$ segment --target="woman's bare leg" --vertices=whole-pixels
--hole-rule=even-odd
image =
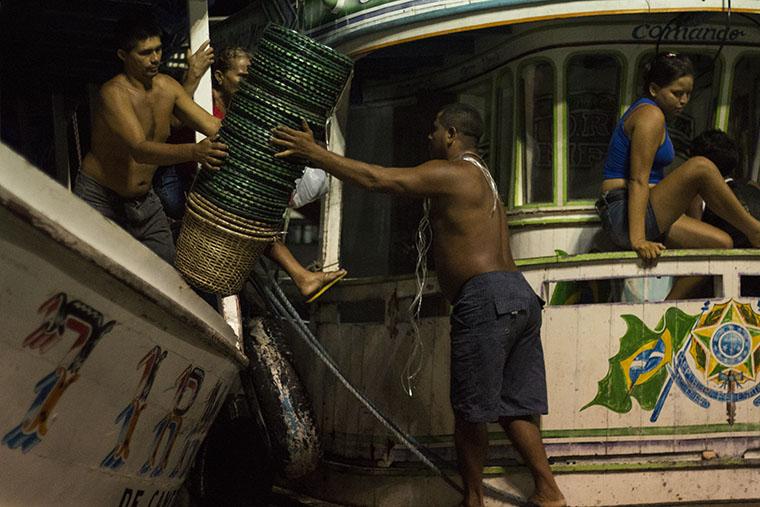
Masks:
[[[701,196],[707,204],[716,214],[736,227],[745,234],[753,246],[760,247],[760,223],[741,204],[726,183],[714,164],[703,157],[693,157],[677,168],[650,190],[650,201],[654,210],[660,230],[671,229],[669,236],[674,233],[680,238],[674,241],[688,242],[689,246],[684,245],[680,248],[689,247],[709,248],[713,247],[715,239],[721,236],[715,232],[719,230],[700,221],[683,215],[697,195]]]
[[[288,274],[294,282],[302,295],[305,296],[312,294],[335,279],[346,274],[344,269],[328,272],[321,271],[317,272],[313,272],[308,270],[293,256],[291,251],[279,240],[273,243],[266,253],[266,255],[281,266]]]
[[[665,244],[672,248],[714,248],[727,249],[733,247],[733,242],[730,236],[724,231],[690,216],[681,215],[670,228]],[[665,300],[675,300],[695,297],[698,289],[708,280],[704,277],[678,277]]]

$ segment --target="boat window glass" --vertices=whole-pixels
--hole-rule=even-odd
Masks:
[[[742,157],[738,176],[750,178],[757,181],[760,171],[760,151],[758,147],[760,143],[760,55],[754,54],[745,56],[739,59],[735,67],[731,95],[731,106],[729,120],[729,134],[737,141]]]
[[[413,273],[417,258],[415,235],[422,213],[422,198],[371,192],[354,185],[343,185],[342,202],[341,263],[353,276],[360,277],[398,275]],[[453,93],[441,91],[435,94],[421,93],[412,99],[402,102],[350,107],[345,154],[351,158],[390,167],[410,167],[418,165],[429,159],[429,135],[437,112],[445,105],[458,99]],[[434,269],[431,255],[429,259],[430,270]]]
[[[652,275],[648,276],[621,278],[610,278],[587,280],[547,281],[545,288],[550,306],[580,305],[591,304],[660,302],[665,300],[674,284],[680,277]],[[687,297],[681,299],[690,300],[723,297],[722,290],[722,277],[715,275],[705,275],[702,283],[691,292]]]
[[[554,201],[553,153],[553,113],[555,81],[553,68],[550,63],[541,61],[524,66],[520,76],[520,92],[522,139],[523,171],[523,194],[525,203],[549,203]]]
[[[512,71],[506,70],[497,77],[496,88],[496,117],[494,138],[495,140],[493,170],[501,198],[504,203],[508,202],[509,187],[511,176],[511,170],[513,166],[514,126],[514,86]]]
[[[676,151],[676,157],[674,161],[665,171],[671,170],[677,167],[687,159],[691,140],[705,130],[713,128],[714,124],[715,107],[720,89],[721,61],[714,61],[713,54],[701,54],[685,51],[681,53],[688,56],[693,63],[695,74],[695,82],[691,98],[683,112],[668,120],[669,133]],[[643,84],[643,67],[654,54],[650,53],[641,59],[636,82],[635,97],[642,92]]]
[[[491,135],[490,131],[491,117],[491,80],[487,79],[453,90],[456,95],[456,102],[467,104],[476,109],[480,114],[483,121],[483,134],[479,142],[478,148],[482,157],[486,161],[492,161],[491,148]]]
[[[592,199],[598,194],[602,179],[602,170],[609,141],[619,113],[621,66],[619,62],[614,56],[601,54],[584,54],[571,57],[567,64],[568,152],[567,198],[571,200]]]

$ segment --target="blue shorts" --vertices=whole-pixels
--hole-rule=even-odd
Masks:
[[[627,189],[623,188],[606,192],[596,201],[596,208],[601,220],[603,229],[616,247],[625,250],[631,250],[632,246],[629,239],[628,220],[628,198]],[[648,202],[645,218],[645,236],[648,241],[664,242],[667,236],[667,230],[664,234],[659,229],[654,211],[650,202]]]
[[[547,413],[547,398],[544,360],[540,337],[542,303],[520,272],[491,272],[478,275],[465,282],[454,301],[451,318],[451,402],[454,412],[468,422],[495,422],[501,417],[527,416]]]

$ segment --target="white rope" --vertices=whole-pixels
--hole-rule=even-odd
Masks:
[[[417,291],[415,296],[409,307],[411,332],[413,341],[412,349],[402,372],[401,384],[404,391],[408,396],[413,397],[414,381],[423,366],[423,354],[424,344],[422,340],[419,327],[421,306],[424,288],[427,280],[427,255],[432,239],[432,231],[429,220],[430,204],[430,198],[425,198],[423,205],[423,215],[419,223],[415,239],[418,256],[415,271]],[[476,153],[466,152],[453,160],[463,160],[471,163],[481,170],[493,194],[492,216],[495,212],[500,201],[496,184],[484,161]]]
[[[423,367],[423,350],[424,346],[419,329],[420,313],[424,288],[427,281],[427,255],[432,239],[432,231],[429,220],[430,204],[430,199],[426,198],[423,203],[423,214],[419,223],[415,239],[415,243],[418,255],[415,270],[417,292],[409,307],[410,321],[413,343],[411,352],[402,372],[401,384],[404,391],[409,397],[413,396],[413,382]]]
[[[463,160],[471,163],[480,169],[487,181],[492,192],[494,200],[491,212],[492,216],[495,212],[499,203],[499,196],[496,184],[487,166],[483,160],[479,155],[469,152],[467,152],[456,158],[459,160]]]

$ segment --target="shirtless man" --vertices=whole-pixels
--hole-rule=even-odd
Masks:
[[[477,111],[467,105],[453,104],[443,108],[436,117],[429,139],[432,160],[413,168],[387,168],[342,157],[319,146],[305,122],[302,132],[282,126],[274,129],[272,143],[283,149],[275,156],[298,158],[339,178],[373,191],[429,197],[435,262],[439,283],[444,296],[453,304],[451,320],[451,401],[455,416],[455,437],[459,466],[465,488],[464,506],[483,506],[482,472],[488,447],[487,422],[499,422],[530,469],[535,482],[535,491],[529,501],[544,506],[566,505],[552,474],[542,442],[536,415],[547,412],[544,364],[539,335],[541,320],[541,303],[516,267],[511,255],[507,222],[490,173],[477,153],[477,142],[482,133],[482,121]]]
[[[116,54],[123,63],[123,71],[101,86],[98,106],[93,112],[93,121],[91,150],[84,158],[74,191],[89,204],[114,221],[169,263],[174,262],[174,247],[168,222],[159,200],[150,185],[157,166],[193,161],[208,169],[220,166],[227,154],[225,145],[211,139],[220,128],[221,122],[195,104],[180,84],[170,77],[158,72],[162,53],[161,30],[150,17],[143,15],[127,15],[119,21],[116,32],[117,48]],[[186,125],[210,137],[198,143],[167,144],[172,114]]]

